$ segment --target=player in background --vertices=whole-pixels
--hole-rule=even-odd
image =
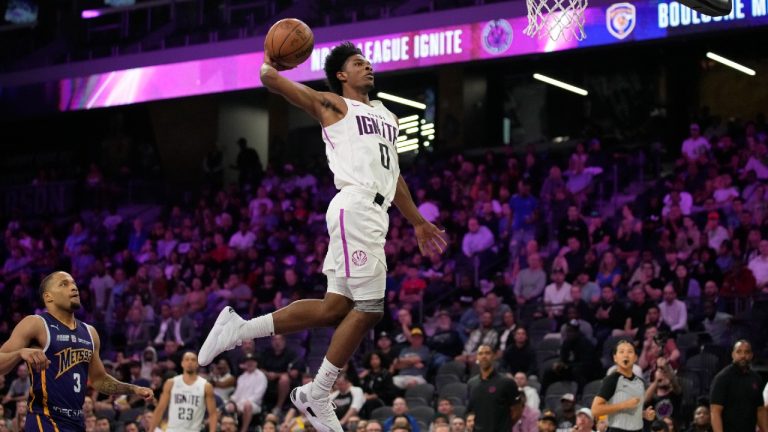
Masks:
[[[159,426],[167,408],[168,418],[166,432],[176,432],[201,431],[206,409],[208,413],[208,426],[209,432],[216,432],[218,414],[212,385],[206,380],[198,375],[198,361],[196,353],[187,351],[182,358],[182,365],[183,373],[167,380],[164,384],[161,396],[155,410],[149,430],[153,431]]]

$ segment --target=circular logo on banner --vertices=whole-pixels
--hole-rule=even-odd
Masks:
[[[356,266],[360,266],[364,265],[367,261],[367,256],[365,252],[361,250],[357,250],[352,253],[352,261]]]
[[[487,53],[496,55],[505,52],[511,45],[513,37],[513,32],[512,27],[508,21],[504,19],[500,19],[496,20],[492,20],[486,23],[482,32],[482,44]]]

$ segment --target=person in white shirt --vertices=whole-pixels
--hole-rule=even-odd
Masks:
[[[477,218],[469,218],[468,225],[468,231],[464,236],[462,243],[462,250],[465,256],[472,257],[481,253],[491,248],[494,243],[494,237],[490,229],[482,225],[480,225]]]
[[[220,358],[215,364],[210,367],[211,371],[208,377],[209,382],[213,385],[215,395],[220,397],[225,402],[229,400],[231,395],[235,390],[236,379],[231,373],[229,363],[225,358]]]
[[[667,216],[673,204],[677,204],[679,207],[683,215],[690,215],[693,207],[693,199],[691,194],[683,190],[683,182],[676,182],[672,189],[663,199],[664,208],[662,210],[662,216]]]
[[[115,282],[111,275],[106,270],[104,264],[100,261],[96,261],[95,266],[96,270],[96,274],[92,277],[89,285],[92,293],[93,293],[95,301],[95,309],[98,311],[105,311],[107,306],[107,302],[110,296],[111,289],[115,286]]]
[[[265,186],[261,186],[257,191],[257,196],[249,202],[249,214],[252,221],[255,221],[269,213],[274,205],[273,201],[268,196],[268,191]]]
[[[163,239],[157,242],[157,254],[161,257],[167,259],[176,248],[178,241],[174,237],[173,231],[171,229],[167,229],[164,234]]]
[[[748,172],[753,171],[758,179],[763,180],[768,179],[768,147],[764,141],[755,146],[755,152],[751,156],[742,170],[742,177],[745,178]]]
[[[708,214],[707,222],[705,226],[704,233],[708,239],[708,246],[715,250],[718,250],[723,241],[728,240],[730,236],[727,229],[720,225],[720,216],[718,212],[713,211]]]
[[[249,224],[245,221],[241,221],[239,225],[239,231],[233,234],[230,239],[228,245],[232,248],[237,250],[241,252],[250,249],[254,243],[256,239],[255,234],[248,229]]]
[[[252,353],[248,353],[245,357],[245,369],[242,374],[238,377],[235,391],[231,396],[230,400],[236,403],[239,412],[243,417],[240,432],[246,432],[254,414],[260,414],[263,397],[266,391],[268,382],[265,374],[257,368],[258,363],[255,357]]]
[[[514,379],[518,387],[518,389],[524,393],[526,398],[526,405],[533,409],[538,411],[540,403],[540,398],[537,390],[531,386],[528,385],[528,378],[524,372],[516,372],[514,375]]]
[[[692,123],[690,126],[690,130],[691,136],[682,142],[682,154],[689,160],[694,160],[698,158],[700,154],[708,152],[710,149],[710,143],[706,138],[700,135],[700,128],[698,124]]]
[[[565,274],[562,268],[555,268],[551,273],[552,283],[551,283],[545,287],[544,300],[546,311],[550,317],[558,317],[562,316],[565,304],[572,302],[571,293],[571,284],[565,281]]]
[[[358,414],[365,402],[365,396],[363,391],[360,387],[354,386],[348,380],[346,375],[342,372],[337,379],[335,386],[335,391],[331,393],[331,399],[336,406],[336,414],[339,419],[342,426],[346,426],[350,419]]]
[[[428,221],[434,223],[438,218],[440,214],[440,210],[438,205],[436,201],[428,196],[425,189],[419,189],[417,192],[417,201],[421,203],[418,207],[418,209],[422,216]]]
[[[754,277],[755,277],[758,288],[765,291],[768,287],[768,240],[761,240],[759,244],[759,250],[760,254],[754,258],[749,262],[748,267],[752,272]]]
[[[713,197],[716,203],[722,206],[723,205],[730,202],[734,199],[740,196],[739,190],[732,184],[732,180],[731,175],[725,174],[715,178],[714,182],[715,190],[713,193]]]
[[[671,284],[667,284],[663,290],[663,295],[664,301],[659,304],[662,319],[670,328],[674,332],[683,331],[687,329],[687,309],[685,303],[678,299],[675,289]]]

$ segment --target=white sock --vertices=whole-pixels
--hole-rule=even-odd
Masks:
[[[272,336],[275,334],[274,327],[274,322],[272,313],[263,315],[248,321],[240,327],[240,333],[243,339],[252,339]]]
[[[314,399],[321,399],[326,398],[330,395],[332,387],[342,369],[334,366],[325,356],[323,362],[319,369],[314,381],[311,386],[311,397]]]

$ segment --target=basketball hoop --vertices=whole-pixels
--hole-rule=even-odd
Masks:
[[[575,39],[580,41],[587,37],[583,28],[585,22],[584,13],[587,7],[588,0],[526,0],[528,15],[528,26],[523,32],[529,36],[537,36],[541,38],[547,36],[554,41],[563,38],[567,40]]]

